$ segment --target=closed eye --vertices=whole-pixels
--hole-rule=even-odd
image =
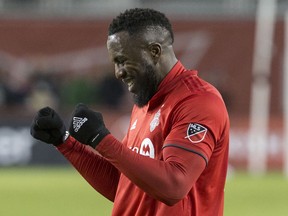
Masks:
[[[127,59],[123,57],[117,57],[115,58],[114,59],[114,63],[118,65],[124,64]]]

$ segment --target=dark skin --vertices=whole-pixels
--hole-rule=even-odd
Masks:
[[[114,201],[116,192],[118,185],[114,182],[119,180],[120,171],[122,173],[140,188],[152,197],[170,206],[175,204],[184,198],[191,189],[205,168],[207,163],[198,154],[194,154],[181,148],[167,147],[163,149],[163,160],[156,160],[149,157],[138,154],[112,137],[106,137],[111,141],[102,141],[96,149],[102,156],[99,156],[89,148],[84,147],[80,142],[69,140],[70,144],[64,144],[58,147],[61,152],[65,155],[90,184],[107,198]],[[117,78],[122,80],[127,83],[129,90],[134,94],[140,94],[143,89],[151,92],[150,96],[154,94],[159,84],[166,76],[177,61],[166,31],[149,31],[144,34],[140,34],[140,37],[132,37],[126,32],[122,32],[109,36],[107,43],[108,50],[111,58],[115,65],[115,74]],[[39,131],[52,133],[56,126],[54,125]],[[151,91],[148,87],[155,82],[156,88]],[[88,129],[94,128],[95,124],[91,124]],[[68,147],[73,142],[74,147]],[[44,136],[43,141],[47,142]],[[99,179],[94,177],[99,175]],[[153,73],[153,76],[147,75]]]
[[[134,98],[135,104],[141,107],[147,104],[151,97],[155,94],[160,83],[176,63],[177,59],[175,56],[172,45],[171,46],[169,35],[167,31],[158,27],[150,27],[144,33],[132,36],[129,35],[128,32],[119,32],[108,37],[107,42],[108,53],[115,66],[115,75],[117,79],[120,79],[127,84],[129,91],[134,94]]]
[[[129,36],[128,32],[120,32],[108,37],[107,46],[110,57],[115,66],[115,74],[116,78],[120,79],[128,85],[128,90],[132,93],[138,95],[144,90],[150,91],[150,98],[155,94],[160,83],[170,71],[177,62],[171,43],[169,43],[169,36],[168,32],[162,29],[152,29],[136,36]],[[117,168],[125,175],[134,182],[138,182],[141,178],[141,183],[136,184],[141,188],[146,188],[145,191],[153,197],[163,202],[168,205],[173,205],[183,198],[189,191],[206,166],[205,161],[198,155],[179,148],[164,148],[163,153],[164,161],[158,161],[148,158],[146,162],[148,165],[143,168],[141,160],[135,160],[135,153],[125,148],[127,159],[116,162],[121,165]],[[161,172],[159,172],[160,168],[154,170],[149,167],[161,166]],[[144,105],[150,100],[145,100],[140,105]],[[114,155],[110,157],[114,159],[119,155]],[[153,178],[153,184],[149,183]],[[143,157],[140,154],[136,157]],[[151,72],[155,76],[150,76]],[[125,166],[125,171],[121,168]],[[143,178],[143,173],[147,174]],[[157,87],[153,89],[152,85]]]
[[[107,46],[110,57],[115,66],[115,75],[117,79],[121,79],[128,86],[128,90],[136,96],[145,94],[140,98],[140,101],[134,99],[136,105],[140,107],[146,105],[156,92],[158,87],[161,82],[177,62],[171,43],[169,43],[169,36],[168,32],[162,29],[152,28],[138,36],[131,36],[126,32],[120,32],[108,37]],[[149,171],[140,169],[142,166],[139,159],[137,163],[133,160],[135,157],[134,153],[127,149],[126,155],[131,155],[132,160],[128,159],[121,162],[121,165],[118,169],[122,171],[130,180],[137,182],[140,178],[142,183],[137,185],[141,188],[146,188],[146,192],[161,201],[168,205],[173,205],[183,198],[191,188],[206,166],[204,160],[197,155],[187,151],[183,152],[183,150],[178,148],[166,148],[163,153],[165,161],[157,161],[148,159],[151,164],[147,167],[163,166],[162,173],[155,173],[153,169]],[[151,185],[145,180],[153,178],[153,184]],[[148,178],[142,179],[143,172],[150,176]],[[179,162],[179,155],[182,155],[180,161],[184,159],[186,163]],[[121,170],[122,165],[128,170],[125,171]],[[165,180],[161,179],[165,175]],[[114,161],[116,156],[112,157]],[[134,171],[137,166],[137,172]],[[130,167],[133,162],[134,166]],[[177,192],[174,188],[178,188]],[[179,172],[179,165],[181,168]]]

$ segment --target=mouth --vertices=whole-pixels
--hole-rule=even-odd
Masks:
[[[122,82],[126,84],[128,86],[128,90],[131,92],[133,92],[134,83],[134,79],[132,78],[124,78],[126,79],[122,79]]]

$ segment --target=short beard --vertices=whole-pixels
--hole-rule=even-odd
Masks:
[[[141,108],[148,104],[148,103],[152,97],[153,97],[157,90],[159,82],[158,84],[158,82],[155,71],[151,65],[146,65],[146,75],[147,75],[143,81],[142,82],[143,85],[141,91],[138,93],[133,95],[133,100],[136,106],[137,106],[140,108]]]

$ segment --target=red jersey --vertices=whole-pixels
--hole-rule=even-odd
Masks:
[[[225,105],[218,91],[210,84],[199,78],[196,71],[187,70],[178,62],[161,83],[157,92],[145,107],[141,108],[134,106],[128,132],[121,144],[110,135],[106,136],[96,148],[101,157],[71,138],[65,144],[58,147],[61,152],[66,156],[92,186],[106,197],[114,202],[113,215],[167,216],[171,215],[192,216],[218,216],[223,215],[224,189],[228,160],[229,132],[229,120]],[[91,159],[88,165],[83,165],[84,157],[82,160],[85,151],[90,151]],[[96,170],[94,174],[87,174],[87,169]],[[99,170],[104,173],[99,174]]]

